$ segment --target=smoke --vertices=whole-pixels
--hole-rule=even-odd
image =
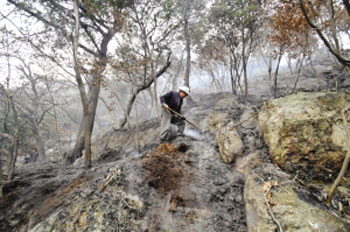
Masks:
[[[184,135],[190,137],[194,138],[196,140],[205,140],[205,136],[202,135],[199,131],[192,129],[186,127],[184,131]]]

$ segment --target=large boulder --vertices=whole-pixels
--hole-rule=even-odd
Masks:
[[[345,154],[344,148],[345,134],[340,111],[341,107],[348,107],[344,110],[348,110],[350,101],[350,94],[345,94],[345,104],[342,104],[341,94],[328,92],[310,93],[302,92],[285,97],[272,100],[266,103],[259,115],[259,126],[263,134],[265,141],[269,147],[272,160],[282,168],[290,171],[294,171],[298,169],[307,170],[310,178],[319,177],[329,177],[333,178],[340,168],[342,164]],[[350,111],[346,112],[347,118],[349,118]]]
[[[277,223],[279,223],[285,232],[296,232],[327,231],[342,232],[350,231],[350,224],[346,221],[335,214],[329,211],[316,207],[300,198],[297,192],[298,186],[284,173],[271,164],[265,164],[248,175],[245,184],[244,196],[246,204],[247,227],[249,232],[259,232],[278,231],[278,227]],[[272,214],[275,219],[272,218]]]
[[[229,124],[223,127],[218,130],[216,138],[217,140],[221,158],[226,163],[232,163],[238,156],[242,156],[244,150],[244,146],[241,138],[237,130],[233,125],[234,124],[230,123]]]

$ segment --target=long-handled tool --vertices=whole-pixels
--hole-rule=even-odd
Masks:
[[[169,107],[167,107],[167,109],[176,115],[183,119],[191,125],[195,127],[201,131],[202,133],[202,130],[199,126],[192,122],[187,119],[182,115]]]

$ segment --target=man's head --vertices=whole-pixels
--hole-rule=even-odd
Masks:
[[[186,96],[190,95],[190,92],[188,87],[187,86],[183,86],[179,88],[179,95],[181,98],[185,98]]]

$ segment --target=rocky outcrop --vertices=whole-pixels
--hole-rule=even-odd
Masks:
[[[225,163],[232,163],[238,156],[242,156],[244,147],[240,136],[236,129],[233,125],[233,123],[230,123],[224,127],[220,128],[217,133],[216,137],[218,144],[219,149],[221,158]]]
[[[341,166],[345,155],[344,144],[345,134],[341,117],[340,110],[344,108],[349,119],[350,94],[345,94],[345,105],[341,104],[341,94],[328,92],[310,93],[301,92],[289,96],[269,101],[265,104],[259,116],[259,125],[265,140],[270,150],[270,155],[273,161],[285,170],[292,171],[301,170],[310,178],[333,178]]]
[[[247,226],[249,232],[255,232],[278,231],[279,225],[287,232],[324,231],[331,231],[344,232],[350,230],[350,224],[338,216],[326,209],[321,209],[302,199],[302,195],[298,185],[284,173],[271,164],[265,164],[247,176],[245,185],[244,196],[246,204]]]

